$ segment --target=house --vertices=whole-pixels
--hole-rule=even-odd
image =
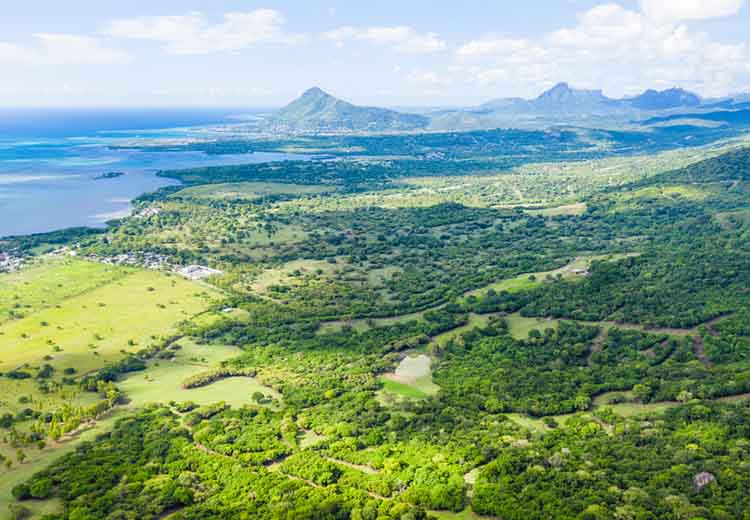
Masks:
[[[695,488],[699,491],[715,481],[716,479],[714,475],[710,473],[706,472],[702,472],[695,475],[693,481]]]
[[[191,265],[179,268],[175,271],[184,277],[195,281],[214,276],[223,274],[223,272],[221,271],[204,266],[198,265]]]

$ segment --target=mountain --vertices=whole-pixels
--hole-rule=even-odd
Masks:
[[[602,90],[580,90],[571,88],[567,83],[559,83],[551,89],[543,93],[537,98],[530,103],[537,111],[544,112],[587,112],[605,109],[610,109],[614,107],[615,101],[603,95]]]
[[[419,115],[402,113],[381,108],[357,106],[339,99],[316,87],[308,90],[300,97],[271,115],[269,122],[276,126],[282,126],[295,131],[315,132],[322,131],[372,131],[411,130],[425,128],[429,123],[429,118]]]
[[[481,110],[497,113],[539,115],[602,114],[609,113],[618,108],[618,102],[603,95],[602,90],[583,90],[571,88],[568,83],[560,83],[534,99],[526,100],[519,98],[504,98],[493,100],[480,106]]]
[[[654,111],[688,107],[698,107],[701,103],[701,98],[695,94],[680,88],[674,88],[662,91],[658,91],[651,89],[647,90],[642,94],[634,98],[628,100],[633,107],[640,110]]]
[[[650,89],[638,96],[631,98],[615,99],[605,96],[601,90],[590,90],[574,89],[567,83],[559,83],[536,98],[529,100],[517,98],[504,98],[493,100],[480,106],[481,110],[495,113],[504,114],[556,116],[585,115],[631,114],[637,111],[658,111],[679,108],[693,108],[701,105],[701,98],[693,93],[677,88],[661,91]]]

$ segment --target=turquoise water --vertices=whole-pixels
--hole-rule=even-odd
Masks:
[[[176,183],[172,180],[158,177],[154,174],[159,170],[218,165],[243,164],[305,158],[284,154],[262,153],[236,155],[210,156],[200,152],[145,152],[137,150],[112,150],[109,145],[128,142],[136,135],[151,139],[189,136],[201,131],[176,129],[141,131],[122,130],[128,125],[121,121],[116,133],[96,132],[89,136],[35,138],[25,134],[14,137],[0,135],[0,237],[45,232],[77,226],[102,227],[107,220],[127,215],[132,210],[130,201],[139,195]],[[114,171],[126,173],[122,177],[94,180],[98,175]]]

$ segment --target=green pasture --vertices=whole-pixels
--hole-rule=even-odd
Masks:
[[[216,367],[223,361],[238,356],[241,352],[238,348],[218,345],[200,345],[188,340],[179,340],[181,348],[173,360],[162,360],[151,365],[146,372],[133,373],[117,385],[130,399],[130,407],[136,407],[151,403],[163,403],[192,401],[199,405],[205,405],[223,401],[232,406],[239,407],[248,404],[254,404],[252,396],[256,391],[278,400],[282,397],[275,390],[259,383],[254,377],[234,377],[221,380],[200,388],[184,389],[181,384],[190,377]]]

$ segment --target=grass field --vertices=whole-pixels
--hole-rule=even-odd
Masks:
[[[577,204],[572,204],[547,208],[541,209],[527,210],[527,213],[535,215],[539,215],[547,217],[564,216],[576,216],[581,215],[586,212],[587,207],[585,203],[575,203]]]
[[[132,272],[132,269],[107,265],[70,258],[50,258],[38,262],[16,273],[0,275],[0,323],[19,316],[26,316],[55,305],[70,297],[81,294],[121,278]]]
[[[540,272],[522,274],[512,278],[505,279],[472,291],[465,293],[464,297],[484,295],[489,289],[498,292],[505,291],[511,293],[526,291],[539,287],[544,284],[548,277],[557,277],[558,275],[567,280],[582,278],[576,271],[589,269],[594,261],[599,261],[616,262],[631,256],[636,256],[640,253],[630,253],[628,254],[619,254],[592,256],[584,256],[576,258],[566,265],[558,269]]]
[[[63,301],[50,308],[45,308],[22,319],[8,322],[0,326],[0,371],[13,369],[23,365],[37,366],[47,361],[58,370],[73,368],[82,373],[98,369],[106,362],[122,356],[121,350],[136,350],[147,346],[157,335],[164,336],[175,332],[177,323],[205,310],[214,297],[210,289],[195,284],[175,275],[149,271],[134,271],[114,281]],[[53,360],[45,360],[44,356],[52,356]]]
[[[370,329],[369,322],[376,326],[383,326],[422,320],[425,312],[416,312],[387,318],[364,319],[344,320],[340,320],[322,323],[319,330],[319,334],[329,333],[341,331],[345,327],[350,327],[354,330],[363,331]]]
[[[181,347],[174,359],[153,364],[146,372],[134,373],[117,385],[131,400],[129,407],[138,407],[148,403],[162,403],[191,401],[200,405],[204,405],[223,401],[230,405],[238,407],[248,404],[253,404],[251,397],[254,392],[260,392],[277,400],[282,398],[277,392],[249,377],[237,377],[225,379],[201,388],[187,389],[182,388],[182,382],[187,378],[215,367],[223,361],[238,356],[241,352],[238,348],[218,345],[201,346],[187,340],[180,340]]]
[[[538,318],[527,318],[523,317],[518,314],[513,314],[506,317],[511,335],[516,339],[524,339],[528,338],[529,334],[532,330],[538,330],[541,332],[549,328],[555,329],[559,326],[559,322],[557,320],[553,320]]]
[[[259,274],[250,285],[253,292],[264,294],[268,291],[269,287],[276,285],[284,285],[293,286],[302,283],[302,277],[310,275],[317,276],[317,273],[330,275],[341,270],[340,265],[318,260],[295,260],[278,267],[266,270]]]
[[[658,187],[648,187],[621,194],[617,198],[617,202],[613,210],[615,212],[627,211],[640,206],[645,202],[652,200],[665,199],[699,201],[703,201],[713,195],[708,189],[697,188],[692,186],[660,186]]]
[[[312,195],[336,191],[333,187],[310,185],[291,184],[271,182],[243,182],[237,183],[212,184],[187,188],[176,193],[171,197],[188,197],[213,200],[242,199],[251,200],[276,195]]]
[[[6,320],[0,324],[0,372],[20,369],[34,375],[38,367],[46,363],[55,368],[52,380],[59,381],[65,369],[75,369],[77,376],[99,369],[124,355],[121,351],[134,351],[150,345],[157,338],[175,333],[180,322],[205,310],[219,294],[211,289],[176,276],[158,272],[115,267],[68,258],[64,259],[51,259],[0,279],[0,294],[20,296],[12,300],[23,302],[24,317]],[[54,410],[65,404],[77,407],[93,404],[101,399],[97,394],[80,392],[77,385],[63,386],[48,393],[41,393],[34,378],[19,380],[0,376],[0,413],[15,413],[23,407],[43,412]],[[109,423],[109,419],[97,424],[96,428],[69,442],[40,449],[36,446],[26,446],[22,449],[26,459],[22,464],[17,460],[16,449],[0,439],[0,453],[14,461],[12,468],[0,467],[0,511],[6,512],[11,488],[74,447],[81,440],[90,439]],[[52,511],[57,503],[31,503],[34,514]],[[214,392],[228,392],[235,396],[236,388],[213,388]],[[24,432],[30,424],[25,422],[14,426]],[[0,301],[5,305],[8,301],[4,296]]]
[[[467,324],[457,328],[438,335],[433,338],[432,343],[436,344],[443,345],[449,341],[456,338],[465,333],[475,328],[485,327],[493,316],[492,314],[484,315],[480,315],[472,313],[469,316],[469,320]]]
[[[431,360],[426,354],[421,354],[417,356],[407,356],[400,364],[397,368],[394,373],[384,375],[381,379],[384,386],[384,393],[398,398],[421,399],[437,394],[439,387],[433,383],[431,369]]]

